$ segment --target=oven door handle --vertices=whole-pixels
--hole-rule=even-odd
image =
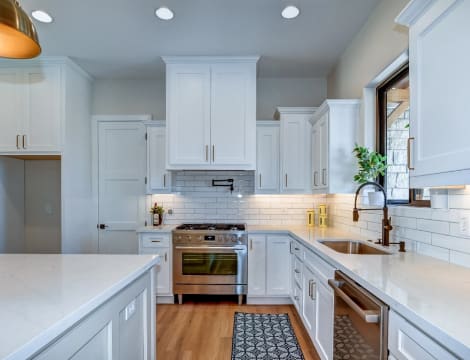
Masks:
[[[339,286],[339,282],[331,279],[329,279],[328,284],[333,288],[334,292],[354,310],[365,322],[370,323],[378,323],[380,319],[380,312],[373,310],[364,310],[351,299]]]
[[[222,250],[239,251],[243,251],[247,250],[246,247],[239,247],[241,246],[236,247],[232,247],[214,246],[175,246],[176,251],[177,250]]]

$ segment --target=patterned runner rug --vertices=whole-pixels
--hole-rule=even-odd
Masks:
[[[244,313],[236,312],[234,318],[234,324],[232,346],[232,360],[243,360],[248,359],[261,360],[299,360],[305,360],[291,324],[288,314],[262,314]]]

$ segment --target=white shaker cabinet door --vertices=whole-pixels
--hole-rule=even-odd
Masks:
[[[266,289],[267,295],[278,296],[283,295],[288,296],[290,293],[290,238],[285,236],[268,236],[266,244],[267,251],[266,282]]]
[[[1,123],[0,140],[0,152],[13,152],[18,151],[21,147],[21,130],[20,128],[23,109],[21,102],[21,93],[20,78],[21,74],[17,69],[11,68],[0,68],[0,119]]]
[[[266,237],[263,235],[251,235],[249,238],[248,261],[248,296],[264,296],[266,293]]]
[[[55,66],[43,66],[24,70],[23,76],[25,96],[24,107],[25,105],[25,117],[22,125],[23,129],[22,133],[24,137],[22,140],[24,150],[40,152],[60,151],[62,146],[61,125],[61,121],[63,110],[64,112],[61,87],[61,69]],[[83,121],[89,121],[89,119],[83,119]]]
[[[468,19],[470,12],[470,0],[438,0],[433,2],[410,27],[410,81],[411,97],[410,146],[412,158],[410,165],[411,187],[468,184],[470,167],[470,144],[468,136],[470,132],[470,121],[468,107],[470,75],[469,67],[470,61],[470,48],[467,43],[470,36],[470,23]],[[467,176],[460,176],[453,172],[467,170]]]
[[[315,336],[316,324],[316,284],[317,280],[312,270],[308,267],[304,265],[302,280],[303,284],[302,289],[302,307],[300,313],[305,326],[312,340]]]
[[[322,143],[320,137],[321,136],[320,131],[319,123],[316,123],[312,129],[311,137],[312,145],[311,143],[312,155],[312,185],[313,189],[321,189],[321,159]]]
[[[255,188],[258,193],[275,193],[279,192],[279,126],[269,126],[259,125],[257,128],[257,169],[255,179]]]
[[[210,65],[202,64],[168,64],[167,69],[167,151],[167,164],[169,168],[184,168],[189,169],[193,166],[200,169],[203,164],[210,165],[210,121],[211,117],[210,110],[211,80]]]
[[[166,169],[166,128],[161,126],[156,127],[152,126],[147,128],[147,170],[148,174],[147,187],[147,193],[162,192],[170,191],[170,183],[171,181],[170,174]]]
[[[315,291],[316,305],[315,342],[317,345],[317,350],[323,359],[333,360],[333,342],[334,304],[334,296],[330,288],[321,283],[315,285]]]
[[[245,170],[255,170],[256,161],[256,67],[252,64],[212,64],[211,69],[211,160],[213,165],[220,166],[228,165],[243,166]]]

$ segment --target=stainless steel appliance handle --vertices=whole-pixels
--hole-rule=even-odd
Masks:
[[[339,287],[339,283],[335,280],[329,279],[328,284],[333,288],[334,292],[354,310],[365,322],[370,323],[378,323],[380,320],[380,312],[373,310],[364,310],[358,305]]]
[[[215,246],[175,246],[175,249],[180,250],[203,250],[207,252],[211,250],[230,250],[241,251],[246,250],[246,247],[235,246],[231,247]]]

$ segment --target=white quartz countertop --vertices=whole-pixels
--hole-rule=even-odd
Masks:
[[[334,267],[346,274],[388,304],[390,308],[395,310],[461,358],[470,359],[470,269],[452,264],[426,256],[410,252],[390,255],[352,255],[339,253],[318,242],[323,239],[355,239],[364,240],[360,235],[356,235],[332,228],[321,229],[317,228],[278,226],[248,226],[247,230],[250,234],[271,232],[276,233],[285,232],[322,257]]]
[[[138,233],[170,233],[179,225],[161,225],[159,226],[148,226],[139,228],[135,231]]]
[[[10,255],[0,255],[0,359],[24,359],[32,355],[54,339],[158,263],[158,256],[147,255]]]

